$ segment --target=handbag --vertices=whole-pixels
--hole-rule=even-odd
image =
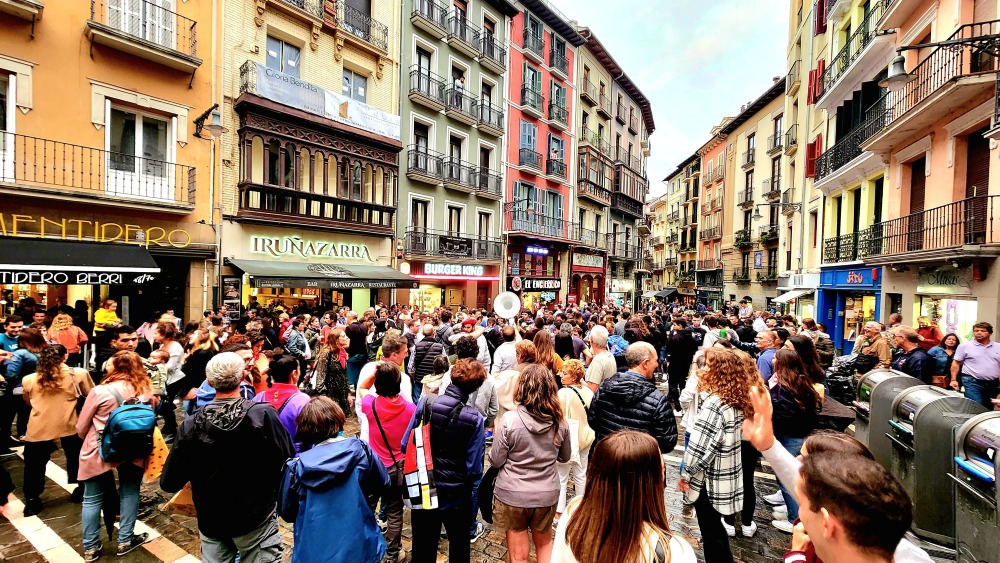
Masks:
[[[82,411],[82,409],[86,401],[87,395],[83,394],[80,388],[80,383],[75,378],[75,370],[70,370],[71,375],[74,379],[74,389],[76,394],[76,398],[75,411],[78,416]]]
[[[392,447],[389,442],[385,433],[379,417],[377,413],[376,404],[378,396],[374,398],[372,404],[372,408],[373,414],[384,443],[388,450],[392,459],[393,466],[396,470],[391,477],[391,486],[401,488],[405,486],[403,474],[403,468],[400,462],[397,461]]]
[[[433,475],[433,461],[431,441],[430,417],[431,407],[438,396],[430,395],[424,401],[424,406],[421,411],[418,423],[409,435],[404,463],[404,477],[405,481],[404,496],[404,504],[412,510],[423,510],[436,509],[438,505],[438,498]]]
[[[484,521],[490,524],[493,524],[493,501],[495,489],[495,485],[499,472],[499,467],[490,466],[487,470],[484,475],[477,490],[477,497],[479,509]]]

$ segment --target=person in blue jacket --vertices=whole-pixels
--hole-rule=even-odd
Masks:
[[[294,525],[293,563],[379,563],[385,554],[387,545],[365,497],[381,494],[389,485],[389,479],[384,466],[364,442],[354,437],[346,438],[341,435],[346,416],[336,402],[325,396],[316,396],[303,407],[297,418],[297,439],[302,443],[303,453],[287,463],[283,473],[279,496],[278,511],[282,519]]]

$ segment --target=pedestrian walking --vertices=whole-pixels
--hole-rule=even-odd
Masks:
[[[590,450],[595,438],[595,434],[589,423],[587,412],[593,399],[593,393],[582,381],[584,374],[583,364],[578,360],[569,360],[564,363],[564,367],[560,375],[563,386],[558,392],[559,401],[571,432],[571,442],[574,451],[569,461],[557,465],[560,489],[556,515],[557,522],[565,511],[569,476],[573,477],[576,497],[584,493],[586,486],[586,477]]]
[[[950,385],[957,390],[961,384],[965,397],[984,405],[988,410],[993,408],[992,399],[997,398],[1000,391],[1000,345],[992,341],[993,326],[986,322],[979,322],[973,325],[973,340],[960,344],[955,352],[951,369],[952,380]]]
[[[329,331],[323,346],[317,357],[315,368],[315,388],[318,393],[329,397],[337,403],[345,414],[351,413],[351,403],[349,397],[349,389],[347,379],[347,365],[349,340],[343,328],[335,327]]]

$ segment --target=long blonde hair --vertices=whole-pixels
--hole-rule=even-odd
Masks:
[[[61,312],[54,317],[49,329],[50,333],[67,329],[74,326],[72,316]]]
[[[705,367],[699,370],[699,390],[718,396],[724,404],[741,410],[745,416],[750,416],[753,412],[749,397],[751,387],[762,387],[763,381],[752,359],[747,354],[726,348],[713,347],[705,350]]]

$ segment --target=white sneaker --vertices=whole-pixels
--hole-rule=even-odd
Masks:
[[[776,506],[785,504],[784,498],[780,490],[775,493],[767,495],[763,495],[763,500],[768,504]]]
[[[788,515],[787,510],[782,511],[774,510],[771,515],[773,520],[788,520]]]
[[[752,538],[755,534],[758,528],[755,522],[751,522],[751,526],[741,526],[742,530],[742,535],[746,538]]]
[[[790,534],[793,532],[794,525],[785,517],[785,519],[777,519],[772,521],[771,523],[773,527],[783,532]]]
[[[774,513],[787,514],[788,512],[787,506],[784,504],[780,505],[771,507]]]
[[[729,537],[735,537],[736,533],[735,529],[735,525],[731,525],[727,524],[724,518],[722,520],[722,524],[726,532]]]

